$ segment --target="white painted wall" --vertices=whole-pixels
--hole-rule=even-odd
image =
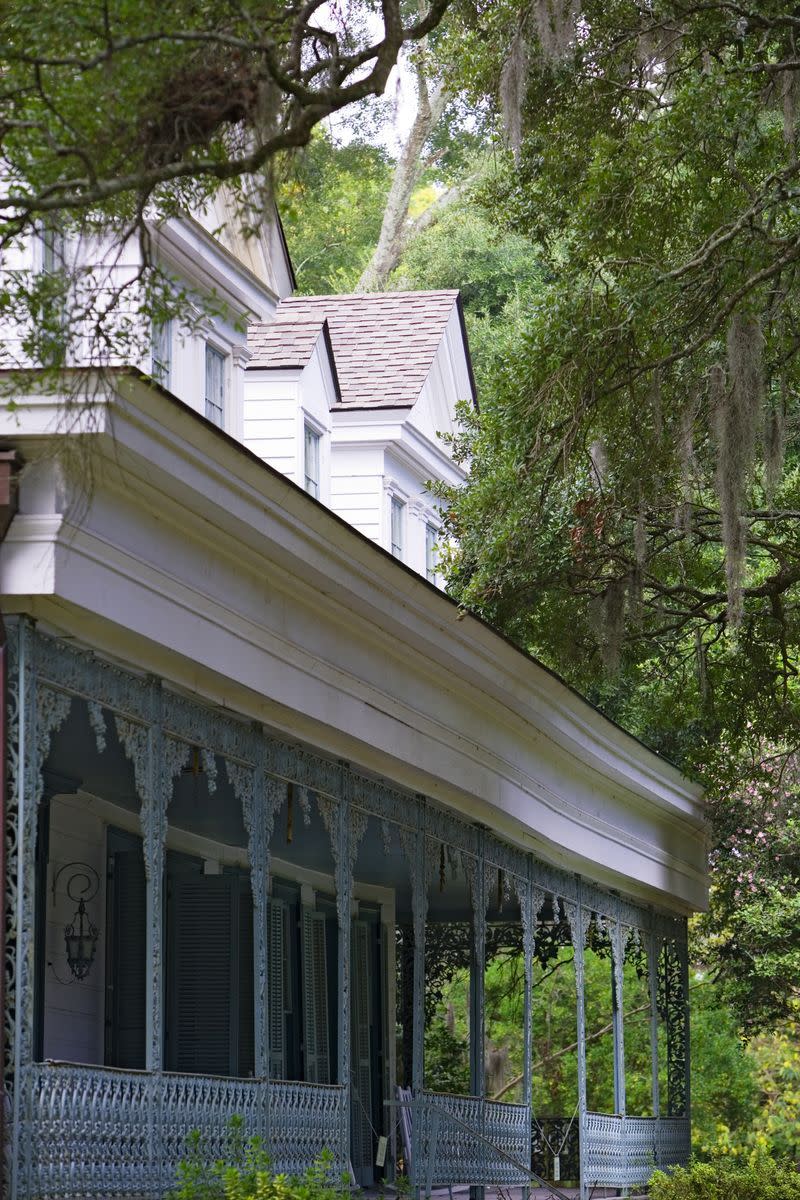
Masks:
[[[104,1060],[105,960],[105,878],[105,825],[98,815],[90,810],[79,796],[56,796],[51,802],[51,807],[46,926],[46,962],[44,980],[44,1058],[101,1065]],[[64,928],[73,918],[77,905],[65,893],[70,871],[62,872],[53,895],[53,882],[60,868],[70,862],[85,862],[97,871],[100,883],[98,894],[87,906],[87,913],[99,930],[96,958],[86,978],[77,982],[67,967]]]
[[[383,474],[384,450],[382,444],[343,444],[335,439],[332,446],[331,465],[331,507],[336,513],[370,539],[380,544],[386,545],[383,514]]]
[[[301,487],[305,485],[305,427],[307,423],[320,438],[320,502],[331,505],[331,405],[335,399],[335,391],[324,339],[321,333],[307,364],[303,368],[247,369],[243,381],[243,417],[241,439],[250,450]]]

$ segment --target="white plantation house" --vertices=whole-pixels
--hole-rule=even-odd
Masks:
[[[265,1139],[279,1170],[301,1171],[327,1146],[338,1168],[363,1187],[390,1183],[403,1170],[420,1189],[457,1183],[522,1189],[540,1177],[626,1191],[686,1157],[689,1145],[687,915],[706,904],[704,825],[698,788],[442,591],[436,556],[442,512],[427,483],[462,480],[447,443],[457,402],[476,399],[458,293],[442,292],[294,298],[292,269],[277,220],[246,240],[223,201],[201,218],[172,219],[154,232],[155,254],[179,282],[215,299],[217,315],[153,328],[148,362],[118,363],[87,383],[87,404],[41,385],[0,408],[0,585],[3,597],[3,1080],[4,1192],[15,1199],[160,1196],[170,1188],[190,1130],[200,1130],[210,1159],[219,1155],[231,1114]],[[562,1139],[536,1110],[531,1050],[532,981],[537,946],[544,940],[573,947],[578,1068],[575,1117]],[[444,944],[469,968],[470,1088],[462,1096],[435,1090],[425,1076],[430,987]],[[521,949],[520,1083],[501,1100],[491,1098],[485,1074],[484,978],[498,945]],[[613,1104],[597,1112],[586,1070],[583,957],[606,954],[613,1011]],[[634,961],[649,996],[652,1089],[645,1112],[626,1104],[624,964]],[[43,241],[23,247],[14,269],[53,270]]]

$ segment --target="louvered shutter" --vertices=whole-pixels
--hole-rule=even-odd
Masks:
[[[307,1082],[330,1083],[330,1070],[326,944],[326,921],[325,914],[303,907],[301,932],[302,948],[304,1057],[304,1077]]]
[[[237,1075],[248,1078],[254,1074],[255,1066],[254,938],[252,893],[250,889],[249,879],[240,876],[238,894],[239,950],[237,983],[239,998],[238,1044],[238,1062]]]
[[[287,1076],[287,1054],[286,1020],[288,977],[288,906],[283,900],[271,899],[268,904],[268,1000],[270,1077],[284,1080]]]
[[[370,968],[370,940],[371,928],[365,921],[353,920],[351,934],[351,1084],[353,1092],[351,1114],[352,1161],[359,1185],[370,1185],[373,1180],[373,1161],[374,1149],[371,1127],[373,1108],[372,1097],[371,1006],[372,974]]]
[[[142,846],[136,849],[117,851],[110,856],[112,904],[109,938],[110,947],[111,1023],[109,1042],[108,1066],[137,1070],[145,1068],[146,1012],[146,886]]]
[[[169,1068],[178,1072],[231,1075],[231,1020],[234,1015],[231,985],[234,949],[238,941],[238,930],[233,922],[232,888],[237,881],[227,876],[197,875],[175,877],[171,882],[172,930],[172,998],[167,1057]]]

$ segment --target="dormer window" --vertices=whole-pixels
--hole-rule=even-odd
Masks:
[[[54,274],[64,269],[65,265],[65,246],[63,234],[56,224],[47,221],[42,227],[41,238],[41,254],[42,270],[47,274]]]
[[[306,423],[304,429],[304,482],[305,490],[315,498],[319,499],[320,491],[320,447],[321,435]]]
[[[224,428],[225,418],[225,358],[223,354],[207,343],[205,350],[205,417],[221,428]]]
[[[402,560],[404,556],[404,529],[406,504],[396,496],[392,496],[390,514],[390,547],[392,555]]]
[[[437,541],[439,536],[436,527],[429,523],[426,523],[425,530],[425,569],[426,577],[430,583],[436,584],[437,579],[438,557]]]
[[[151,376],[159,384],[166,389],[170,389],[172,357],[172,324],[171,319],[161,323],[153,322],[151,333]]]

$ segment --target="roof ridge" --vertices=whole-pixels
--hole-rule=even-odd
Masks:
[[[304,296],[291,296],[283,298],[278,306],[299,303],[312,303],[328,300],[352,300],[363,301],[388,299],[411,296],[416,297],[457,297],[460,293],[460,289],[432,289],[422,290],[406,289],[395,291],[315,294]]]

